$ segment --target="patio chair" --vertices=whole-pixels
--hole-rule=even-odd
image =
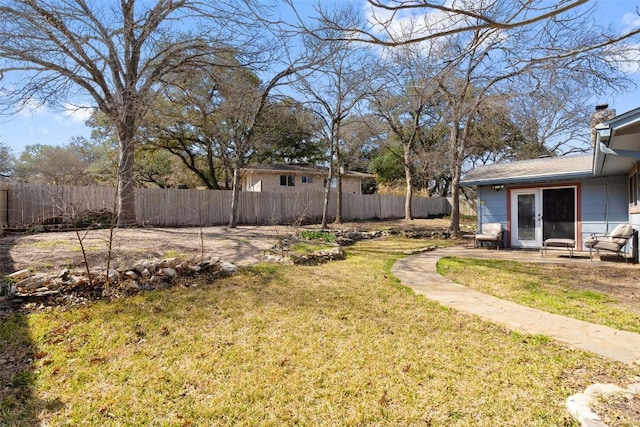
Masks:
[[[621,224],[616,226],[610,234],[593,234],[585,240],[585,245],[589,250],[589,254],[592,261],[593,257],[593,251],[595,250],[598,255],[601,250],[613,252],[622,257],[628,264],[628,260],[623,251],[623,250],[629,240],[632,236],[634,231],[633,227],[629,224]]]
[[[475,235],[476,247],[478,244],[482,247],[482,242],[487,242],[494,243],[497,249],[503,247],[503,236],[502,227],[501,223],[483,223],[481,228],[481,232]]]

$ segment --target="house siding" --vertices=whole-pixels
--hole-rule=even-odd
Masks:
[[[255,171],[247,174],[243,178],[243,183],[242,187],[243,191],[255,191],[256,185],[262,183],[256,187],[260,187],[262,192],[321,192],[325,191],[324,184],[325,175],[302,173],[295,171],[283,171],[273,172]],[[361,194],[361,178],[347,175],[342,175],[342,193]],[[294,186],[289,186],[281,185],[280,179],[281,175],[290,175],[294,177]],[[302,182],[302,176],[310,176],[312,179],[312,183]]]
[[[478,196],[478,215],[479,225],[480,229],[483,223],[494,223],[498,222],[503,224],[503,228],[506,228],[507,222],[507,201],[506,190],[504,189],[497,191],[490,187],[479,187]]]
[[[579,209],[580,215],[577,219],[582,225],[578,228],[580,235],[580,239],[582,243],[594,233],[605,233],[610,231],[619,224],[629,222],[630,218],[627,208],[627,176],[611,176],[605,177],[584,179],[579,181],[580,186],[580,205]],[[478,190],[478,228],[484,223],[500,222],[506,232],[509,224],[507,191],[503,189],[498,192],[489,186],[480,186]],[[545,186],[551,186],[576,185],[576,180],[570,183],[556,182],[543,184]],[[640,214],[634,216],[635,224],[640,224]],[[505,233],[505,243],[508,244],[508,233]],[[529,188],[537,188],[537,184],[532,184]],[[584,248],[583,243],[579,247]]]
[[[594,233],[601,234],[609,232],[616,226],[620,224],[629,222],[627,195],[627,187],[626,176],[610,176],[591,179],[583,181],[582,188],[582,242]]]

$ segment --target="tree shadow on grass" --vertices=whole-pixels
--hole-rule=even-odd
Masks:
[[[6,296],[1,296],[0,301],[0,426],[30,426],[39,425],[38,415],[45,406],[51,410],[61,409],[62,405],[59,401],[44,402],[35,398],[34,388],[36,377],[34,362],[40,355],[32,339],[29,327],[28,314],[20,311],[18,306],[7,300]],[[0,239],[0,274],[8,274],[14,271],[14,264],[10,251],[15,241],[15,237],[3,236]]]

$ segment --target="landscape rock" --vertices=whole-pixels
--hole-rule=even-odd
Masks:
[[[69,269],[64,269],[55,277],[58,279],[60,279],[64,281],[69,280],[71,272]]]
[[[44,277],[40,276],[32,276],[17,282],[16,287],[20,289],[30,290],[34,290],[40,287],[45,281]]]
[[[223,262],[219,263],[221,273],[225,274],[226,275],[232,275],[236,273],[238,269],[239,268],[235,265],[227,262]]]
[[[640,383],[629,385],[627,390],[613,384],[606,384],[596,383],[587,387],[583,393],[578,393],[571,396],[567,399],[566,404],[567,411],[580,423],[581,427],[608,427],[593,410],[598,403],[620,394],[630,400],[635,398],[640,390]]]
[[[34,273],[27,269],[23,269],[10,274],[5,277],[7,277],[13,279],[17,281],[23,280],[29,277],[33,276]]]
[[[174,268],[178,263],[177,258],[165,258],[167,259],[162,259],[159,264],[158,267],[163,268]]]
[[[126,270],[124,273],[124,275],[128,278],[132,280],[136,280],[140,277],[139,274],[132,270]]]
[[[344,250],[340,245],[336,247],[331,249],[326,250],[322,250],[312,254],[307,254],[294,259],[294,264],[303,265],[316,265],[336,260],[343,260],[346,256]]]
[[[163,268],[162,271],[162,273],[166,276],[171,278],[176,277],[178,273],[177,272],[175,269],[171,268]]]

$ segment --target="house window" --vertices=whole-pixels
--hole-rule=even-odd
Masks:
[[[331,188],[337,188],[337,180],[335,177],[331,179]],[[328,182],[329,181],[328,178],[324,178],[323,185],[324,188],[327,188]]]
[[[630,210],[636,211],[639,206],[639,199],[638,195],[639,191],[639,180],[638,165],[636,164],[629,174],[628,183],[629,199],[628,197]]]
[[[304,183],[312,183],[312,177],[310,176],[302,176],[301,178],[301,182]]]
[[[294,186],[294,176],[292,175],[280,175],[280,185],[283,186]]]

